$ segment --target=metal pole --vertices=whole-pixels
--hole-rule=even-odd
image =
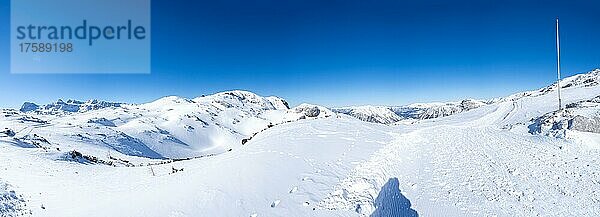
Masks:
[[[560,49],[559,30],[559,21],[557,16],[556,21],[556,36],[557,56],[557,78],[558,100],[558,104],[559,112],[562,108],[561,95],[560,87],[561,89],[560,83],[561,77],[560,58]]]

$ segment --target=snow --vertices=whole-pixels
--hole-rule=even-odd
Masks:
[[[301,119],[303,119],[309,117],[309,118],[322,117],[329,117],[333,115],[334,113],[330,110],[324,107],[305,103],[303,103],[293,109],[295,112],[305,117]]]
[[[359,106],[357,107],[351,107],[335,109],[335,111],[341,113],[349,115],[355,117],[360,120],[370,122],[376,123],[389,124],[397,122],[403,119],[403,118],[394,113],[391,108],[382,106]]]
[[[458,102],[436,103],[416,103],[404,106],[359,106],[338,108],[332,109],[336,112],[349,115],[361,120],[369,122],[385,124],[393,124],[405,120],[409,120],[413,119],[417,120],[438,118],[448,116],[478,108],[489,103],[481,100],[467,99]]]
[[[36,113],[57,114],[63,112],[83,112],[92,110],[96,110],[104,108],[115,107],[120,107],[122,103],[115,103],[103,101],[95,100],[91,100],[84,102],[70,99],[65,102],[60,98],[57,102],[42,106],[38,106],[37,104],[29,102],[24,103],[20,110],[22,112],[28,112],[35,111]]]
[[[25,201],[22,195],[17,194],[14,190],[11,189],[11,186],[5,183],[0,179],[0,216],[6,217],[13,216],[19,216],[26,215],[30,214],[30,213],[26,206]]]
[[[288,216],[337,215],[323,210],[313,210],[314,205],[305,207],[304,203],[316,204],[327,192],[327,186],[333,186],[338,180],[337,175],[350,172],[352,163],[367,160],[368,154],[382,147],[391,138],[383,126],[373,125],[349,118],[309,119],[277,126],[258,135],[243,147],[212,157],[145,167],[110,167],[98,164],[88,165],[70,161],[59,161],[40,157],[43,151],[36,149],[23,149],[5,145],[0,146],[0,159],[12,159],[0,165],[0,175],[12,183],[18,183],[19,189],[28,196],[29,203],[35,216],[79,216],[91,213],[98,216],[169,216],[177,213],[181,216],[201,216],[210,213],[221,216],[249,216],[254,213],[263,216],[283,215]],[[171,167],[185,169],[170,175]],[[276,207],[270,207],[276,200],[280,201]],[[314,139],[316,135],[322,135],[318,141]],[[42,203],[46,209],[38,208]],[[150,168],[155,171],[153,176]]]
[[[164,158],[189,158],[222,153],[232,148],[241,146],[241,140],[247,138],[271,125],[299,119],[301,115],[288,108],[287,101],[277,97],[262,97],[248,91],[229,91],[196,98],[192,100],[174,96],[165,97],[149,103],[137,105],[90,100],[85,102],[73,100],[64,101],[60,100],[52,104],[34,107],[31,103],[25,103],[21,113],[15,113],[0,121],[5,126],[9,126],[17,132],[17,137],[23,137],[29,134],[35,134],[49,141],[48,145],[65,146],[59,143],[68,143],[67,148],[98,156],[106,156],[110,150],[125,155],[119,157],[135,156],[159,159]]]
[[[0,216],[24,215],[43,216],[417,216],[600,216],[600,136],[596,122],[599,113],[600,69],[589,73],[564,79],[562,93],[566,109],[557,112],[556,93],[551,86],[488,101],[468,100],[452,103],[418,104],[405,111],[411,114],[427,114],[427,110],[437,111],[432,118],[403,120],[387,125],[362,121],[352,116],[337,114],[322,106],[305,104],[292,108],[282,98],[261,96],[245,91],[231,91],[190,99],[172,96],[144,104],[101,104],[110,106],[84,106],[78,101],[59,103],[24,112],[8,109],[0,110],[0,168]],[[401,116],[391,107],[350,108],[370,117],[390,117],[381,114]],[[77,112],[62,104],[79,105]],[[86,105],[99,104],[89,100]]]

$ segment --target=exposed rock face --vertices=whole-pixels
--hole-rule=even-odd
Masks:
[[[51,114],[63,112],[83,112],[105,108],[112,107],[120,107],[123,103],[118,103],[110,102],[95,100],[89,100],[85,102],[81,101],[73,100],[67,100],[66,102],[60,99],[57,102],[41,106],[29,102],[25,102],[22,106],[20,110],[22,112],[33,112]]]
[[[288,102],[282,98],[273,96],[269,97],[266,97],[266,98],[274,107],[274,108],[279,110],[284,109],[290,109]]]
[[[568,130],[573,130],[583,132],[600,133],[600,95],[591,99],[569,104],[561,111],[557,111],[551,112],[533,120],[529,127],[529,132],[533,134],[540,134],[557,137],[565,137]]]
[[[320,113],[320,111],[318,107],[314,106],[312,107],[308,107],[298,108],[297,107],[296,112],[304,114],[307,117],[317,117]]]
[[[27,112],[35,110],[39,108],[39,106],[33,103],[29,102],[25,102],[25,104],[24,102],[20,109],[21,112]]]
[[[578,115],[568,121],[568,129],[573,130],[575,130],[585,132],[600,133],[600,117],[594,116],[596,117],[586,117],[579,115]]]
[[[478,108],[487,104],[484,101],[471,99],[467,99],[457,103],[447,103],[443,105],[436,106],[432,106],[428,108],[422,113],[417,117],[420,119],[430,119],[448,116]]]

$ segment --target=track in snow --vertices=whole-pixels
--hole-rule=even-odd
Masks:
[[[398,178],[400,189],[412,203],[415,210],[430,215],[442,214],[485,216],[529,216],[550,215],[569,216],[600,215],[600,163],[597,157],[600,153],[596,150],[588,150],[574,144],[565,145],[565,141],[535,136],[522,135],[492,127],[467,127],[441,126],[416,131],[400,135],[390,144],[373,155],[370,160],[359,165],[349,177],[341,182],[330,195],[321,202],[321,207],[328,209],[352,209],[364,215],[372,213],[376,208],[375,199],[384,185],[390,177]]]

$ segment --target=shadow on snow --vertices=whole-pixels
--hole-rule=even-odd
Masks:
[[[375,207],[376,209],[370,217],[386,217],[390,216],[403,217],[418,217],[418,213],[414,210],[409,207],[411,207],[411,203],[401,192],[399,188],[399,182],[397,178],[391,178],[382,188],[380,192],[375,201]]]

